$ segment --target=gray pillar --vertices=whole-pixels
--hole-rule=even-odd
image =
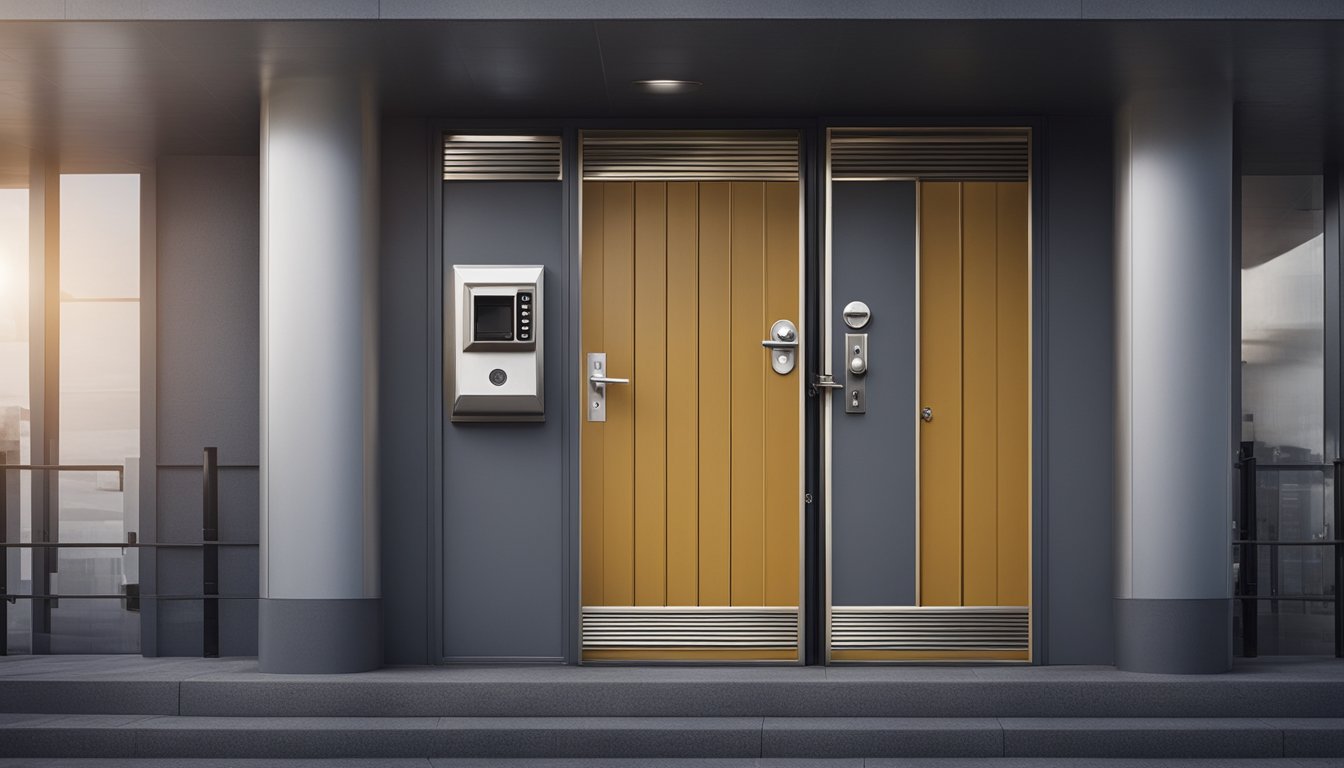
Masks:
[[[1226,671],[1231,665],[1231,534],[1234,446],[1233,378],[1236,368],[1235,292],[1239,276],[1232,248],[1232,103],[1223,92],[1166,91],[1135,94],[1120,112],[1117,134],[1117,289],[1116,665],[1124,670],[1189,673]]]
[[[262,120],[262,235],[261,520],[259,642],[260,668],[267,672],[350,672],[375,668],[382,663],[377,508],[376,319],[377,147],[373,98],[357,78],[275,78],[266,84]]]

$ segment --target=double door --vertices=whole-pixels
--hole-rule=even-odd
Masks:
[[[800,184],[797,178],[737,180],[606,179],[598,173],[582,182],[582,342],[581,527],[582,659],[586,661],[801,661],[804,630],[804,439],[816,439],[825,491],[816,501],[820,595],[812,607],[823,624],[826,661],[1021,660],[1030,659],[1030,299],[1028,183],[1023,179],[834,178],[828,181],[826,286],[803,285]],[[802,323],[804,291],[817,291],[826,321],[820,335]],[[824,341],[821,371],[805,371],[803,349]],[[820,410],[821,432],[805,436],[804,419],[808,407]],[[868,308],[861,321],[851,302]]]

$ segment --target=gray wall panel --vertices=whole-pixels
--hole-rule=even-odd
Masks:
[[[1112,595],[1114,452],[1114,322],[1111,122],[1106,118],[1051,118],[1046,151],[1045,269],[1048,288],[1046,299],[1046,479],[1047,533],[1046,570],[1048,662],[1059,664],[1110,664],[1113,659]]]
[[[561,395],[567,278],[563,185],[553,182],[456,182],[443,186],[444,280],[451,281],[452,264],[539,264],[545,267],[543,332],[547,342],[545,381],[548,409],[543,424],[444,424],[443,595],[443,656],[448,657],[525,657],[558,659],[564,655],[565,540],[563,465],[563,414],[569,405]]]
[[[837,382],[844,382],[847,361],[842,310],[849,301],[862,299],[872,310],[872,321],[859,332],[868,333],[870,366],[867,375],[867,414],[845,414],[843,392],[833,394],[831,552],[832,604],[837,605],[911,605],[915,599],[915,535],[916,239],[915,182],[846,182],[833,184],[832,213],[832,368]]]
[[[204,446],[218,446],[221,465],[258,463],[259,277],[259,162],[256,156],[192,157],[162,157],[157,172],[157,438],[159,464],[200,464]],[[201,540],[201,475],[199,469],[157,469],[157,538],[164,542]],[[221,539],[256,542],[258,533],[258,485],[256,469],[223,469],[219,477]],[[197,655],[201,654],[201,602],[167,600],[159,605],[157,653],[164,655]],[[165,550],[157,558],[157,591],[161,594],[200,594],[202,587],[200,551]],[[221,608],[221,652],[246,656],[256,652],[255,601],[227,601]],[[228,594],[257,594],[256,550],[222,552],[220,560],[221,591]]]
[[[259,174],[257,157],[169,157],[159,164],[158,348],[159,463],[200,463],[204,445],[218,446],[220,463],[258,463],[259,299],[258,282]]]
[[[429,186],[429,126],[426,120],[403,119],[385,121],[382,132],[380,295],[380,406],[381,513],[384,644],[385,661],[389,664],[426,664],[433,660],[429,645],[429,555],[430,548],[429,451],[431,416],[429,410],[429,237],[430,217]]]

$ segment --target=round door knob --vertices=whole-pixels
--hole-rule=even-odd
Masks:
[[[849,370],[855,374],[863,374],[866,370],[866,360],[861,356],[856,355],[849,361]]]

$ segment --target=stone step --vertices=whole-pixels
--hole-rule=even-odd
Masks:
[[[0,758],[0,768],[196,768],[1339,768],[1340,761],[1333,758],[1295,758],[1206,759],[1200,758],[1150,759],[1140,758],[1001,758],[581,758],[416,758],[358,759],[140,758]]]
[[[357,675],[262,675],[249,660],[222,670],[207,666],[197,674],[157,679],[134,668],[100,674],[18,674],[0,675],[0,712],[249,717],[694,717],[698,716],[769,717],[1344,717],[1341,676],[1250,675],[1196,676],[1133,675],[1095,668],[1032,668],[1020,670],[984,668],[759,669],[583,668],[439,668],[390,669]]]
[[[998,758],[1251,758],[1344,757],[1344,719],[1170,718],[501,718],[316,717],[290,718],[10,714],[0,716],[0,755],[10,757],[189,758],[614,758],[866,758],[893,757]]]

